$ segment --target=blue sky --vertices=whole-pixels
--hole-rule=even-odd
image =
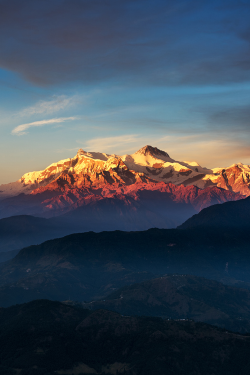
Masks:
[[[27,171],[43,169],[52,162],[75,155],[78,148],[117,154],[131,153],[148,144],[164,149],[176,160],[195,160],[204,166],[213,167],[227,166],[237,162],[250,163],[250,28],[249,23],[250,1],[229,1],[105,0],[28,0],[0,0],[0,129],[1,149],[0,184],[16,180]]]

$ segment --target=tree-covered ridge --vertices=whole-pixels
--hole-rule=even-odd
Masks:
[[[165,321],[159,318],[143,317],[126,317],[110,311],[100,310],[93,312],[45,300],[41,300],[22,305],[13,306],[9,308],[0,310],[0,340],[1,374],[40,375],[63,374],[108,374],[147,375],[155,373],[159,375],[171,374],[180,375],[186,373],[195,374],[233,375],[238,371],[244,375],[249,373],[250,363],[249,355],[250,345],[249,337],[225,331],[203,323],[195,323],[191,321]]]

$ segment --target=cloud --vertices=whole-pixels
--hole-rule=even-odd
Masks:
[[[83,143],[79,141],[77,142],[82,144],[85,150],[89,151],[106,152],[117,153],[128,152],[128,146],[130,150],[131,149],[131,147],[133,148],[133,144],[141,141],[141,139],[139,135],[133,134],[129,135],[123,135],[110,137],[98,138],[94,138],[87,141]]]
[[[66,117],[64,118],[57,118],[46,120],[37,121],[25,124],[20,125],[15,128],[12,130],[12,134],[17,135],[23,135],[28,133],[25,131],[31,127],[40,127],[42,126],[51,124],[60,123],[70,120],[75,120],[78,118],[76,117]]]
[[[40,114],[51,114],[68,108],[73,106],[80,99],[76,96],[70,97],[64,96],[66,95],[62,95],[60,96],[53,96],[51,100],[45,101],[41,100],[34,105],[24,109],[18,113],[18,116],[22,116],[22,117],[35,115]]]
[[[250,164],[250,149],[248,140],[243,140],[236,137],[234,139],[230,137],[230,133],[228,136],[224,135],[220,138],[210,133],[201,134],[178,136],[169,136],[156,140],[156,145],[167,152],[173,159],[181,161],[187,160],[188,161],[196,161],[201,165],[208,168],[225,167],[241,161],[246,164]]]
[[[175,1],[157,0],[153,2],[149,0],[53,0],[49,1],[39,0],[2,0],[0,18],[0,67],[16,72],[33,83],[41,86],[73,81],[88,83],[94,83],[113,79],[131,84],[183,85],[218,84],[244,81],[250,79],[249,6],[237,0],[231,0],[226,3],[222,0],[185,0]]]

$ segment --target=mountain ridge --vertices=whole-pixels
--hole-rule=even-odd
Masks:
[[[178,227],[180,229],[191,229],[201,227],[220,228],[221,230],[225,228],[227,229],[231,228],[233,230],[249,230],[250,214],[250,196],[241,201],[236,202],[227,202],[222,205],[214,205],[206,208],[197,214],[188,219],[188,220]]]
[[[209,280],[198,276],[174,274],[176,275],[165,275],[159,278],[147,280],[141,283],[126,286],[115,291],[101,300],[93,301],[81,304],[82,307],[92,310],[102,309],[114,311],[124,315],[151,316],[160,317],[164,319],[190,319],[196,321],[200,321],[218,326],[238,332],[249,332],[250,328],[250,290],[227,286],[217,281]]]
[[[132,225],[129,230],[147,229],[153,227],[168,228],[175,227],[181,224],[190,217],[204,208],[213,204],[226,202],[232,200],[239,200],[245,198],[241,194],[232,192],[216,187],[200,189],[192,185],[187,187],[157,182],[139,182],[128,185],[117,183],[100,186],[93,188],[77,186],[78,180],[75,183],[60,177],[45,187],[35,190],[30,194],[23,194],[0,201],[0,218],[19,215],[26,215],[39,216],[49,218],[56,216],[61,216],[77,210],[81,207],[83,211],[86,210],[90,213],[89,220],[94,224],[89,230],[99,231],[104,230],[94,226],[95,211],[91,216],[89,205],[96,205],[96,213],[102,201],[113,201],[117,212],[116,217],[110,217],[110,221],[106,221],[103,216],[103,224],[109,224],[110,230],[123,229],[122,225],[126,223],[126,212],[134,212],[134,229]],[[140,221],[136,222],[136,217],[142,217],[143,212],[147,212],[148,224],[141,226]]]
[[[54,191],[27,195],[10,198],[1,202],[7,204],[6,211],[11,216],[0,219],[0,252],[19,249],[26,246],[40,243],[46,240],[65,236],[73,233],[93,231],[98,232],[116,230],[136,231],[149,229],[153,227],[164,228],[174,228],[207,206],[218,203],[223,203],[230,199],[241,199],[241,196],[216,187],[202,190],[191,185],[185,188],[171,184],[157,183],[159,184],[136,184],[125,186],[106,187],[102,189],[90,190],[69,189],[56,195]],[[0,217],[4,216],[0,204]]]
[[[87,152],[80,149],[75,157],[52,164],[43,171],[26,173],[19,182],[0,187],[2,198],[9,190],[11,197],[0,200],[0,218],[18,215],[29,215],[45,217],[61,216],[82,207],[89,213],[91,208],[87,205],[95,206],[95,212],[89,217],[93,225],[89,230],[111,230],[127,228],[137,230],[147,229],[151,227],[169,228],[179,225],[200,210],[213,204],[234,200],[242,199],[246,196],[236,192],[227,186],[219,187],[204,180],[203,188],[194,185],[204,174],[210,172],[195,163],[177,162],[170,158],[166,152],[148,145],[133,154],[121,156]],[[116,206],[116,214],[110,217],[110,225],[108,229],[105,219],[100,227],[95,228],[94,218],[100,206],[104,207],[101,200]],[[132,212],[136,214],[139,220],[131,222]],[[135,223],[144,222],[143,216],[148,219],[144,226]],[[162,200],[162,206],[158,203]]]
[[[17,303],[27,302],[33,299],[41,298],[65,300],[71,296],[72,300],[90,301],[105,297],[117,288],[168,274],[190,274],[216,280],[228,285],[239,286],[250,289],[250,277],[249,232],[244,229],[236,231],[206,228],[204,227],[190,230],[168,229],[153,229],[143,232],[123,232],[119,231],[95,233],[93,232],[74,234],[62,238],[46,241],[40,245],[25,247],[11,260],[0,265],[0,306],[7,306]]]
[[[73,158],[64,159],[56,163],[53,163],[43,170],[35,172],[29,172],[23,175],[20,180],[10,184],[0,185],[0,199],[15,195],[22,192],[27,193],[46,186],[56,179],[62,174],[62,180],[65,175],[72,176],[75,174],[88,175],[89,186],[94,182],[90,179],[95,174],[94,184],[98,178],[98,174],[103,173],[99,183],[105,183],[105,177],[107,183],[109,177],[104,174],[111,171],[111,178],[116,178],[119,182],[119,167],[125,174],[130,172],[130,179],[133,174],[135,180],[138,179],[162,181],[166,183],[172,182],[176,185],[182,184],[185,186],[193,184],[200,188],[204,188],[210,186],[217,186],[231,191],[238,192],[246,196],[250,195],[250,181],[249,177],[250,171],[250,166],[238,163],[226,168],[216,168],[212,169],[202,168],[197,162],[178,162],[171,158],[168,153],[148,144],[133,154],[120,156],[97,152],[85,152],[81,148]]]
[[[0,309],[0,351],[1,359],[0,370],[3,375],[16,374],[25,375],[29,374],[40,375],[62,374],[131,375],[165,375],[166,373],[178,375],[189,373],[195,375],[205,374],[224,375],[235,375],[239,370],[242,375],[249,374],[249,360],[250,340],[248,336],[234,333],[203,323],[196,323],[192,321],[167,321],[159,318],[139,317],[128,317],[109,311],[104,310],[92,311],[80,309],[57,302],[45,300],[38,300],[26,304],[18,305],[5,309]]]

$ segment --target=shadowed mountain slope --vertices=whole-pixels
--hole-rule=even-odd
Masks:
[[[250,231],[242,231],[191,230],[187,231],[179,230],[164,230],[152,229],[144,232],[111,232],[74,234],[66,237],[48,241],[40,245],[23,248],[14,259],[0,266],[0,306],[7,306],[17,303],[25,302],[38,298],[47,298],[57,300],[64,300],[68,299],[86,301],[100,298],[106,296],[114,290],[123,286],[166,274],[191,274],[221,281],[228,284],[248,287],[250,282],[250,255],[249,251]]]
[[[92,312],[88,310],[78,309],[56,302],[41,300],[0,310],[0,352],[1,360],[0,369],[2,375],[23,375],[80,374],[135,375],[170,374],[181,375],[186,373],[196,375],[204,374],[225,375],[234,375],[239,372],[243,375],[249,374],[250,364],[249,354],[250,348],[250,337],[224,331],[203,323],[195,323],[191,321],[167,321],[157,318],[124,317],[116,313],[103,310]]]
[[[206,279],[189,275],[170,275],[146,281],[145,282],[124,287],[116,291],[105,297],[105,300],[93,301],[89,303],[82,304],[83,308],[88,308],[92,310],[103,309],[115,311],[124,315],[153,316],[161,317],[165,319],[191,319],[197,321],[201,321],[223,327],[231,330],[243,332],[250,332],[250,291],[238,288],[232,288],[216,281]]]
[[[107,206],[105,214],[108,214],[108,209],[113,207],[122,214],[116,214],[115,218],[109,222],[109,230],[115,230],[127,224],[126,218],[127,212],[134,212],[135,215],[142,216],[148,210],[148,222],[143,224],[143,228],[134,228],[137,229],[146,229],[157,226],[161,223],[160,227],[168,228],[177,226],[202,209],[211,205],[229,201],[243,199],[242,195],[225,190],[217,187],[207,188],[202,190],[194,186],[177,186],[173,184],[168,184],[153,181],[149,183],[140,182],[129,185],[118,183],[110,184],[106,184],[93,188],[85,187],[80,185],[76,187],[69,182],[63,180],[63,184],[58,179],[51,188],[47,186],[42,190],[33,191],[32,194],[21,194],[17,196],[5,199],[0,202],[0,218],[21,215],[29,215],[49,218],[70,213],[73,220],[73,212],[79,208],[82,208],[82,212],[93,209],[96,206],[90,220],[95,220],[95,212]],[[96,227],[92,225],[91,229],[96,231],[103,230],[99,228],[97,223]],[[105,220],[99,223],[103,225]]]
[[[117,230],[136,231],[149,229],[153,227],[162,228],[172,228],[183,222],[203,208],[218,203],[222,203],[230,199],[236,200],[242,198],[240,195],[215,187],[202,190],[192,186],[187,187],[161,183],[156,184],[136,184],[123,187],[119,186],[107,187],[94,191],[87,191],[84,197],[76,196],[74,202],[72,190],[67,191],[67,197],[62,198],[65,205],[60,205],[62,195],[52,211],[43,211],[43,201],[49,202],[47,193],[25,195],[25,194],[2,201],[2,207],[7,204],[7,212],[18,213],[24,211],[30,214],[50,214],[55,209],[59,216],[48,219],[26,215],[14,216],[0,220],[0,252],[19,249],[26,246],[40,243],[46,240],[64,236],[68,234],[91,231],[99,232]],[[65,208],[69,203],[68,212],[64,214]]]
[[[232,230],[240,230],[244,229],[249,230],[250,224],[250,197],[249,197],[241,201],[235,202],[227,202],[222,205],[216,205],[206,208],[199,213],[195,215],[189,219],[178,228],[180,229],[187,229],[199,227],[224,228],[232,228]]]

